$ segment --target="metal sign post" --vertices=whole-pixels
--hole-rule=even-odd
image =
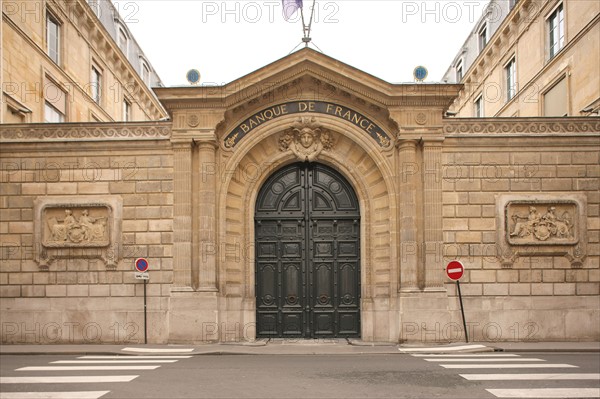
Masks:
[[[149,263],[147,259],[143,258],[138,258],[135,262],[135,267],[138,272],[135,273],[135,279],[143,279],[143,285],[144,307],[144,344],[147,344],[147,295],[146,286],[149,279],[149,274],[147,271],[149,268]]]
[[[448,277],[452,280],[456,281],[457,289],[458,293],[461,312],[466,343],[470,342],[469,341],[463,304],[462,297],[459,280],[464,274],[464,267],[461,262],[455,260],[448,263],[446,269],[446,273]]]
[[[146,291],[147,279],[144,279],[143,282],[144,305],[144,344],[147,344],[147,298]],[[461,301],[461,310],[462,308],[462,299]],[[464,313],[463,315],[463,320],[464,318]],[[460,293],[460,289],[459,287],[459,291]]]

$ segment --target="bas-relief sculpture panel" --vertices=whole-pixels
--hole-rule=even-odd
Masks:
[[[507,241],[513,245],[575,245],[578,241],[578,215],[577,203],[573,201],[537,202],[509,201],[506,211],[507,216],[506,221],[508,225],[507,234]]]
[[[109,269],[115,268],[121,258],[121,243],[122,199],[117,196],[104,196],[100,197],[86,196],[76,197],[41,197],[36,199],[34,207],[34,237],[37,249],[35,259],[43,270],[47,270],[55,259],[101,259]]]
[[[42,212],[41,219],[43,223],[42,245],[46,247],[101,247],[109,245],[110,241],[109,232],[107,227],[107,223],[110,217],[111,209],[107,205],[99,204],[89,204],[83,207],[70,207],[68,203],[60,206],[53,206],[45,207]]]
[[[519,256],[543,256],[564,255],[571,263],[571,267],[582,267],[587,253],[587,202],[585,194],[569,193],[555,193],[551,194],[513,194],[501,195],[497,197],[498,234],[499,256],[504,267],[511,267]]]

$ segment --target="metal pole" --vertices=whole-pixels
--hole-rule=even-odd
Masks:
[[[143,280],[144,286],[143,284],[144,290],[143,288],[144,298],[144,343],[147,344],[147,309],[146,290],[146,286],[147,280]]]
[[[466,323],[462,298],[461,292],[460,285],[458,280],[456,280],[457,287],[459,298],[460,305],[463,323],[464,330],[466,343],[468,343],[469,342],[467,328]]]

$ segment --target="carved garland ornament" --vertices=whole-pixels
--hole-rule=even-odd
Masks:
[[[313,162],[323,150],[328,150],[332,148],[334,144],[334,140],[330,131],[321,127],[317,122],[315,117],[308,118],[302,117],[297,119],[292,128],[285,131],[279,139],[279,148],[281,152],[290,151],[297,156],[296,157],[302,161]]]

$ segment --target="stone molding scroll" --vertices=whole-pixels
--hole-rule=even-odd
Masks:
[[[292,128],[286,130],[279,139],[279,148],[281,152],[290,151],[300,160],[310,162],[315,160],[323,150],[328,150],[332,148],[334,144],[334,139],[330,131],[321,127],[315,118],[302,117],[297,119]]]
[[[498,196],[496,202],[498,222],[498,235],[497,240],[499,247],[498,255],[504,268],[510,268],[519,256],[552,256],[561,255],[566,257],[570,262],[572,267],[582,267],[587,254],[587,199],[584,194],[572,193],[553,193],[551,194],[506,194]]]
[[[545,134],[568,133],[596,133],[600,131],[600,120],[597,118],[590,118],[586,120],[563,118],[559,120],[554,120],[551,118],[532,118],[525,121],[512,118],[495,118],[486,120],[481,118],[463,118],[455,120],[445,119],[443,128],[444,134]]]
[[[57,259],[99,259],[103,261],[108,269],[115,269],[121,258],[121,241],[122,199],[118,196],[80,196],[78,197],[38,197],[34,203],[34,240],[36,249],[34,258],[41,270],[48,270],[52,262]]]
[[[171,138],[171,125],[167,122],[145,122],[147,123],[107,124],[68,124],[10,125],[0,126],[0,139],[4,142],[30,142],[36,140],[45,142],[92,141],[115,140],[166,140]]]

